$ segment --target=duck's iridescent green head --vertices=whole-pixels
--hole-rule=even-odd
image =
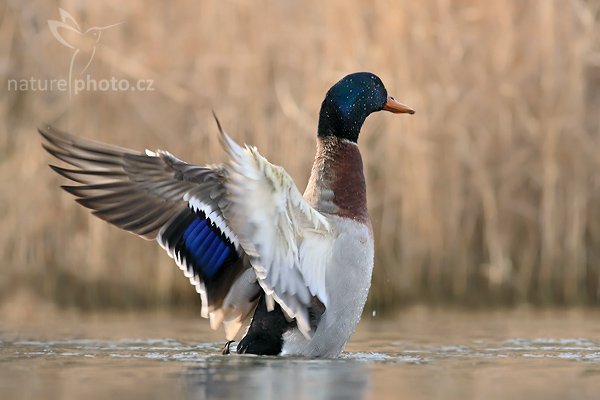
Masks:
[[[333,136],[357,142],[360,130],[367,116],[374,112],[384,110],[396,113],[405,113],[414,114],[414,110],[400,103],[388,96],[387,91],[380,78],[371,73],[361,72],[348,75],[335,84],[328,92],[321,106],[318,129],[318,137]]]

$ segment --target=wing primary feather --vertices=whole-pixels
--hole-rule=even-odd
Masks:
[[[85,163],[92,165],[118,166],[122,165],[116,161],[112,160],[103,159],[86,157],[72,154],[55,149],[43,143],[43,148],[52,155],[57,158],[67,163],[78,167],[84,169],[86,168],[84,164]]]
[[[140,197],[133,197],[128,200],[115,203],[87,203],[85,208],[91,208],[101,215],[105,215],[107,217],[113,216],[114,217],[119,216],[130,213],[134,210],[139,208],[140,202]],[[159,205],[160,210],[165,210],[166,206],[160,207]]]
[[[130,218],[124,217],[120,221],[116,221],[115,224],[122,225],[122,228],[126,230],[136,231],[146,225],[150,223],[164,214],[164,210],[159,208],[154,210],[146,210],[142,208],[138,213],[139,215],[132,215]]]
[[[81,144],[85,143],[89,146],[96,146],[101,147],[106,150],[110,150],[124,154],[136,154],[135,151],[122,147],[108,144],[88,139],[84,139],[82,138],[57,129],[47,124],[44,124],[38,128],[38,132],[47,140],[51,143],[53,139],[68,144],[77,143]]]
[[[78,183],[86,184],[90,183],[89,178],[122,178],[127,177],[126,173],[121,171],[111,170],[77,170],[64,168],[53,165],[48,166],[58,174],[66,178]],[[84,177],[88,177],[88,180],[84,179]]]
[[[86,196],[85,192],[93,191],[98,190],[109,190],[116,189],[131,188],[132,186],[129,182],[118,181],[112,182],[99,184],[81,185],[76,186],[74,185],[61,185],[62,189],[75,196],[80,197]]]

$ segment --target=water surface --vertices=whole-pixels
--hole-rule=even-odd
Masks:
[[[548,311],[482,312],[472,313],[415,309],[401,312],[395,317],[365,317],[344,354],[338,359],[317,359],[262,357],[247,355],[221,356],[220,351],[223,344],[220,334],[211,332],[200,318],[162,314],[81,316],[56,314],[46,318],[4,321],[0,327],[0,398],[13,399],[51,398],[88,400],[109,398],[228,399],[236,398],[281,399],[372,399],[376,398],[445,399],[600,399],[600,313],[588,311]]]

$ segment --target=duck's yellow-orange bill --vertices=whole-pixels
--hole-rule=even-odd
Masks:
[[[410,107],[399,102],[392,97],[391,96],[387,98],[387,102],[385,104],[383,108],[383,110],[388,111],[394,113],[402,113],[415,114],[415,110]]]

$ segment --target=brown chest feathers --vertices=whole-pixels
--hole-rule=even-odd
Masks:
[[[366,196],[366,185],[363,171],[362,160],[357,144],[332,136],[317,139],[317,150],[309,181],[304,194],[305,199],[317,210],[321,212],[350,218],[363,223],[369,223]]]

